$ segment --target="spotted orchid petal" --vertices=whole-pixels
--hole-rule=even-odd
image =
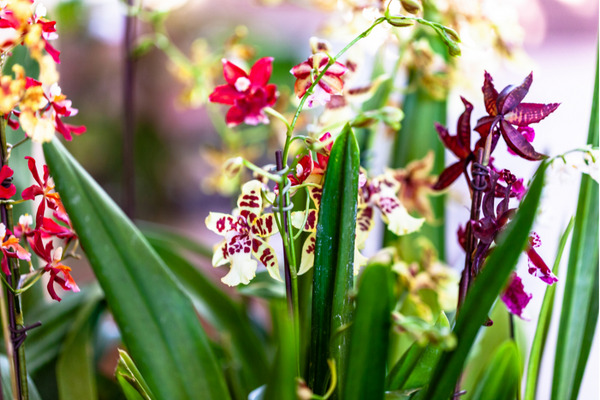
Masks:
[[[374,211],[373,207],[369,206],[358,207],[357,215],[356,238],[356,248],[362,248],[367,239],[368,236],[374,225]]]
[[[230,215],[222,213],[210,212],[208,217],[205,220],[205,224],[208,229],[219,235],[224,236],[230,231],[234,230],[235,219]]]
[[[248,235],[243,235],[233,231],[227,235],[225,248],[227,253],[224,256],[230,264],[230,272],[220,280],[229,286],[235,286],[241,283],[247,285],[255,275],[257,267],[257,262],[252,259],[252,241]],[[219,262],[218,255],[217,258],[213,257],[213,261]],[[223,246],[219,249],[223,250]]]
[[[279,281],[282,281],[279,270],[277,258],[274,249],[264,241],[261,239],[256,237],[252,239],[252,254],[266,267],[268,272],[271,277]]]
[[[316,239],[316,232],[312,232],[305,240],[302,249],[301,263],[298,271],[298,275],[302,275],[312,268],[314,264],[315,247]]]
[[[293,212],[291,216],[291,221],[293,226],[297,229],[301,229],[307,232],[316,232],[317,221],[318,215],[318,210],[312,209],[307,213],[303,211]]]
[[[258,217],[262,210],[262,196],[261,198],[262,183],[257,180],[251,180],[243,185],[242,190],[237,203],[240,215],[247,219],[249,223],[252,223],[254,219]]]
[[[251,226],[251,230],[252,234],[262,237],[267,237],[272,235],[278,232],[278,228],[276,223],[274,214],[266,214],[257,218],[252,222]]]
[[[227,240],[224,240],[218,244],[214,246],[213,252],[212,263],[213,267],[218,267],[228,263],[229,261],[227,257]]]

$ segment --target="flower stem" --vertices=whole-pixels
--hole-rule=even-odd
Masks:
[[[287,176],[283,173],[280,187],[279,198],[279,210],[283,227],[280,231],[282,236],[284,248],[284,266],[285,272],[286,292],[293,319],[295,341],[297,373],[300,377],[300,327],[299,306],[296,259],[291,227],[291,216],[289,207],[290,203],[290,199],[289,190],[286,190],[287,180]],[[279,171],[283,171],[283,163],[282,150],[276,151],[276,166]]]
[[[11,380],[13,387],[13,398],[19,400],[28,399],[27,375],[25,361],[25,356],[23,343],[24,337],[24,320],[22,310],[20,297],[14,293],[14,289],[18,284],[20,279],[19,260],[12,258],[8,259],[11,275],[6,277],[11,287],[5,289],[8,309],[8,328],[4,328],[6,345],[7,357],[12,360],[11,367]],[[0,122],[0,167],[8,164],[8,150],[6,136],[6,119],[2,118]],[[0,204],[0,218],[6,229],[12,231],[13,225],[12,204]],[[10,331],[7,336],[6,330]],[[4,323],[4,315],[2,315]]]

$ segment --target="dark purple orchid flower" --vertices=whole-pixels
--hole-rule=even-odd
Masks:
[[[512,152],[527,160],[540,160],[547,157],[535,151],[528,139],[532,137],[530,129],[521,129],[533,123],[539,122],[558,108],[559,103],[542,104],[528,103],[521,103],[528,92],[533,79],[531,72],[519,86],[508,85],[498,94],[493,84],[491,76],[486,72],[482,89],[484,96],[486,110],[489,115],[480,119],[474,129],[484,137],[494,130],[498,129]]]

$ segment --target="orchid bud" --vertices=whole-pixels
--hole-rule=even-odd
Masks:
[[[406,10],[408,13],[415,14],[419,13],[422,9],[422,7],[420,1],[416,0],[400,0],[401,3],[404,10]]]
[[[312,37],[309,39],[309,43],[311,48],[312,53],[314,54],[322,52],[323,53],[327,53],[331,51],[331,45],[326,41],[322,39],[316,37]]]
[[[223,170],[225,175],[229,178],[233,178],[237,176],[240,172],[243,165],[243,158],[241,157],[233,157],[235,158],[228,159],[223,166]]]
[[[401,16],[388,16],[387,18],[388,24],[389,22],[392,26],[399,27],[408,27],[414,25],[414,20]]]

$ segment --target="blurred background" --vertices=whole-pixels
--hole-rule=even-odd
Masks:
[[[309,38],[317,34],[329,37],[335,46],[346,28],[343,16],[334,14],[335,1],[231,0],[147,1],[147,9],[172,8],[167,14],[154,14],[148,19],[135,21],[134,38],[135,57],[131,60],[133,97],[129,104],[124,100],[125,62],[126,4],[117,0],[72,0],[68,1],[45,1],[51,18],[57,20],[59,39],[56,46],[61,52],[60,85],[80,113],[68,122],[87,125],[87,133],[66,145],[78,160],[104,188],[134,219],[170,225],[210,245],[217,242],[216,236],[205,233],[204,220],[209,211],[230,211],[233,201],[223,188],[236,185],[222,181],[215,173],[236,147],[252,153],[259,165],[273,162],[272,155],[260,144],[263,139],[277,147],[277,136],[268,131],[282,126],[250,128],[254,142],[236,143],[236,137],[219,135],[213,125],[221,124],[225,108],[204,104],[214,79],[220,79],[221,67],[219,53],[254,59],[267,55],[275,57],[272,81],[278,84],[282,99],[290,97],[293,78],[288,71],[310,54]],[[447,126],[453,131],[462,106],[458,96],[463,95],[475,104],[475,118],[483,115],[481,88],[484,69],[491,73],[498,89],[510,84],[518,84],[532,70],[534,75],[533,85],[525,101],[545,103],[561,102],[560,109],[536,128],[536,148],[545,154],[554,155],[585,145],[592,97],[598,30],[598,2],[593,0],[506,0],[500,6],[494,2],[464,1],[465,8],[480,2],[483,10],[499,25],[506,24],[511,43],[522,44],[522,50],[509,62],[479,47],[474,32],[461,32],[463,57],[459,64],[464,69],[463,78],[455,83],[450,96]],[[549,185],[537,230],[544,244],[538,251],[547,260],[553,260],[558,239],[575,209],[579,177]],[[448,248],[446,258],[449,264],[458,268],[464,255],[454,243],[457,226],[467,218],[465,194],[457,190],[449,195],[450,210],[447,217]],[[598,373],[598,348],[596,339],[581,391],[580,399],[597,398],[599,390]],[[545,286],[531,278],[525,285],[535,293],[528,310],[539,310]],[[549,399],[552,359],[546,359],[542,372],[549,384],[540,390],[538,399]],[[529,163],[506,159],[521,176],[531,176],[533,168]],[[132,147],[123,144],[128,119],[133,125]],[[72,272],[78,281],[92,279],[83,266]],[[535,331],[536,315],[531,311],[531,321],[522,325],[530,335]],[[554,315],[550,348],[556,340],[558,318]],[[182,55],[193,61],[193,66],[176,62]],[[153,36],[158,26],[162,30],[159,38]],[[226,271],[214,270],[216,279]],[[560,280],[557,301],[561,301]]]

